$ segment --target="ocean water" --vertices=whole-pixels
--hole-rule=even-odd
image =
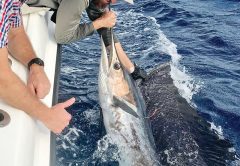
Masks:
[[[213,0],[209,1],[201,0],[155,0],[151,1],[145,0],[136,0],[134,5],[128,5],[121,3],[113,7],[118,15],[118,21],[114,30],[122,44],[124,49],[131,59],[148,71],[166,62],[171,62],[171,76],[180,93],[198,112],[201,116],[210,122],[215,130],[223,137],[228,139],[234,144],[234,148],[239,155],[240,153],[240,57],[240,0]],[[68,45],[63,45],[62,60],[62,64],[60,78],[60,83],[59,102],[74,96],[77,100],[76,103],[68,109],[73,118],[70,124],[57,139],[57,165],[61,166],[94,165],[117,165],[118,152],[115,146],[111,144],[111,140],[102,129],[102,125],[99,110],[97,82],[98,70],[101,50],[99,36],[96,34],[85,39]]]

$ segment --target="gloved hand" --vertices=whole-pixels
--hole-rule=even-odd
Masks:
[[[133,72],[132,71],[131,75],[134,80],[141,79],[144,81],[145,80],[147,76],[147,72],[143,69],[139,67],[135,62],[134,64],[134,68],[135,68]]]

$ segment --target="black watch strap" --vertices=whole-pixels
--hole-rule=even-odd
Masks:
[[[31,65],[36,64],[38,64],[40,66],[44,66],[44,64],[43,60],[42,60],[39,58],[35,58],[31,60],[30,60],[28,64],[28,68],[29,72],[30,70]]]

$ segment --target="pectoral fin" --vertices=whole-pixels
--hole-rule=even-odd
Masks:
[[[132,115],[137,118],[139,118],[138,113],[137,115],[137,110],[136,106],[133,105],[122,98],[115,96],[113,96],[113,100],[114,106],[120,107],[122,110]]]

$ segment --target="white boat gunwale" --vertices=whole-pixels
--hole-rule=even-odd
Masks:
[[[1,149],[0,154],[0,164],[6,166],[56,166],[56,135],[49,131],[43,123],[31,117],[22,111],[7,105],[4,101],[0,100],[0,109],[4,110],[10,117],[10,123],[2,128],[0,125],[0,145]],[[23,22],[27,33],[35,51],[38,57],[42,58],[45,62],[45,71],[50,80],[52,87],[48,96],[42,100],[46,105],[51,106],[58,102],[59,79],[61,62],[61,45],[58,46],[54,38],[54,24],[50,20],[51,13],[45,7],[43,10],[31,8],[28,9],[32,9],[26,12],[26,10],[23,11]],[[9,55],[9,58],[12,63],[12,69],[25,84],[27,80],[27,69],[15,59]]]

